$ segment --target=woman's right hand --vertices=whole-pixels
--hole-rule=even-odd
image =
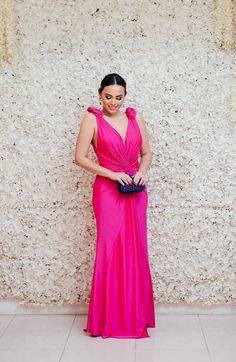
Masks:
[[[124,172],[115,172],[111,171],[109,175],[109,178],[112,180],[118,181],[123,185],[127,184],[127,185],[131,184],[133,180],[129,175]]]

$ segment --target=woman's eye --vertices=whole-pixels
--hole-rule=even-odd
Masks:
[[[110,100],[112,98],[107,96],[106,95],[106,99]],[[123,98],[115,98],[119,101]]]

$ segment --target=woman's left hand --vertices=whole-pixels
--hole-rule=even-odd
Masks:
[[[145,185],[147,180],[147,174],[140,171],[139,171],[134,175],[133,182],[137,185]]]

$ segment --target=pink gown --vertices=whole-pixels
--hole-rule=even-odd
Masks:
[[[125,194],[121,194],[118,189],[117,182],[97,174],[93,186],[92,203],[96,221],[97,234],[95,259],[87,322],[87,326],[83,330],[93,336],[120,338],[150,338],[146,327],[155,327],[155,319],[153,290],[148,257],[146,212],[148,200],[146,187],[140,192]],[[125,112],[129,120],[125,142],[121,136],[110,123],[104,119],[102,110],[94,107],[88,107],[87,111],[95,113],[97,124],[97,148],[93,143],[93,149],[97,156],[100,165],[115,172],[122,172],[133,174],[138,171],[139,166],[138,157],[142,141],[140,130],[136,118],[136,110],[132,107],[127,107]]]

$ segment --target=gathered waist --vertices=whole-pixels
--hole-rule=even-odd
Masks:
[[[99,163],[99,165],[108,169],[111,171],[116,172],[124,172],[128,174],[135,174],[139,169],[139,164],[137,161],[136,163],[132,165],[126,164],[128,165],[118,164],[111,164],[107,165],[102,163]]]

